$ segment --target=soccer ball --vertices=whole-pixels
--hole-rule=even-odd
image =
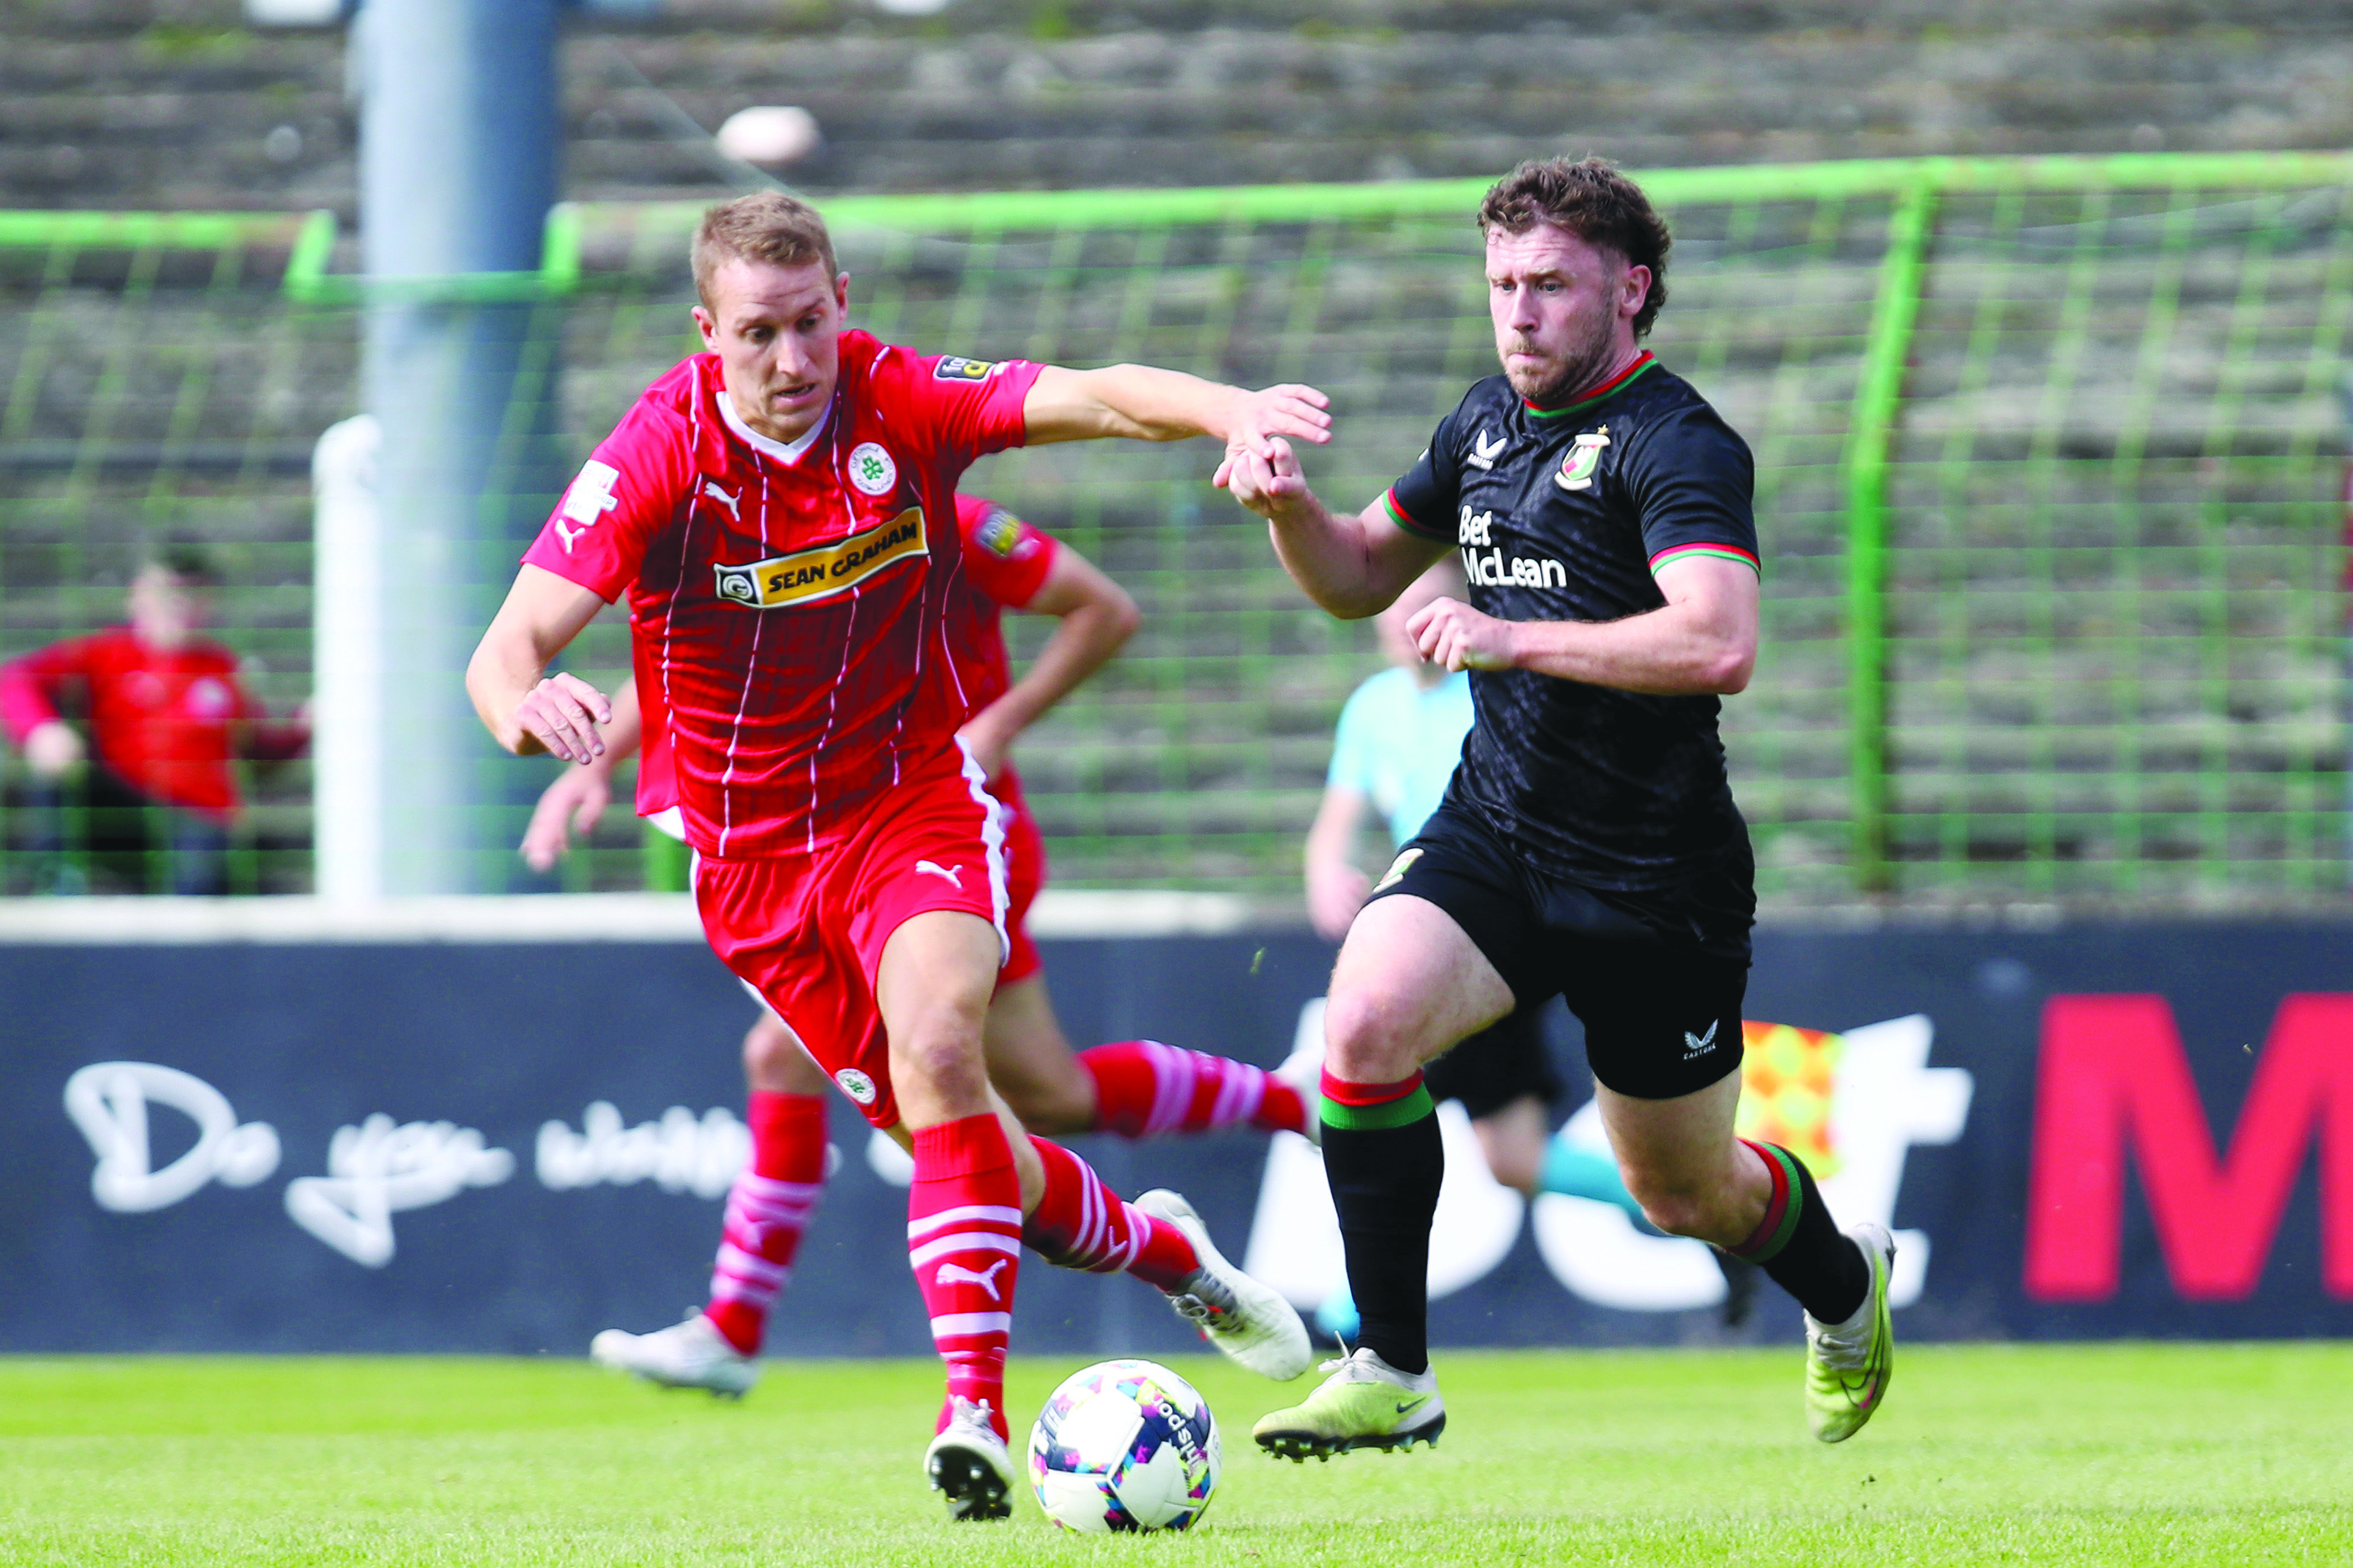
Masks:
[[[1220,1439],[1207,1403],[1187,1381],[1165,1367],[1145,1360],[1123,1360],[1097,1363],[1069,1377],[1047,1401],[1030,1434],[1029,1466],[1035,1492],[1045,1513],[1062,1528],[1085,1533],[1186,1529],[1198,1519],[1211,1499],[1220,1470]]]

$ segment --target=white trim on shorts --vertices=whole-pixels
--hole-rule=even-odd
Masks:
[[[982,840],[992,898],[992,921],[1000,942],[1000,968],[1011,959],[1011,948],[1008,920],[1009,906],[1008,869],[1006,851],[1008,808],[988,791],[987,774],[960,734],[954,739],[963,762],[963,774],[973,800],[984,809]]]

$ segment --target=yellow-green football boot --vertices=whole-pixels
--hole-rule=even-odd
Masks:
[[[1841,1442],[1862,1428],[1881,1404],[1892,1375],[1893,1342],[1889,1292],[1895,1247],[1888,1232],[1880,1226],[1863,1222],[1843,1231],[1863,1252],[1873,1273],[1868,1295],[1852,1318],[1837,1325],[1825,1325],[1807,1313],[1804,1320],[1808,1344],[1805,1394],[1809,1424],[1814,1436],[1827,1443]]]
[[[1360,1448],[1409,1449],[1424,1443],[1434,1447],[1447,1422],[1433,1371],[1407,1375],[1365,1346],[1345,1359],[1324,1363],[1320,1370],[1331,1374],[1300,1405],[1264,1415],[1254,1426],[1254,1439],[1267,1453],[1302,1462],[1310,1455],[1325,1461],[1333,1455]]]

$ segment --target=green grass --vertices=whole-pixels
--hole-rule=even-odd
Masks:
[[[1213,1361],[1187,1364],[1227,1425],[1227,1473],[1206,1522],[1185,1536],[1111,1539],[1060,1536],[1025,1498],[1012,1525],[950,1528],[922,1485],[917,1462],[938,1393],[933,1367],[911,1363],[776,1363],[744,1404],[652,1391],[575,1364],[500,1359],[0,1359],[0,1563],[539,1564],[1371,1563],[2344,1563],[2353,1556],[2353,1345],[2259,1346],[1948,1347],[1907,1350],[1887,1409],[1860,1437],[1833,1450],[1804,1436],[1794,1352],[1449,1353],[1440,1363],[1453,1425],[1439,1450],[1296,1467],[1259,1458],[1246,1435],[1272,1392]],[[1068,1366],[1032,1360],[1016,1366],[1010,1403],[1028,1412]]]

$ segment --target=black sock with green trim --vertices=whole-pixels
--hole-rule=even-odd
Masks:
[[[1872,1290],[1872,1267],[1860,1247],[1837,1228],[1809,1170],[1796,1155],[1781,1146],[1742,1140],[1763,1158],[1773,1184],[1764,1216],[1754,1233],[1740,1245],[1724,1249],[1732,1256],[1758,1265],[1819,1322],[1836,1325],[1852,1316]]]
[[[1351,1290],[1361,1321],[1358,1341],[1401,1372],[1417,1374],[1427,1370],[1427,1289],[1430,1236],[1444,1171],[1444,1155],[1434,1105],[1418,1072],[1399,1084],[1352,1084],[1324,1077],[1323,1158],[1340,1226]]]

